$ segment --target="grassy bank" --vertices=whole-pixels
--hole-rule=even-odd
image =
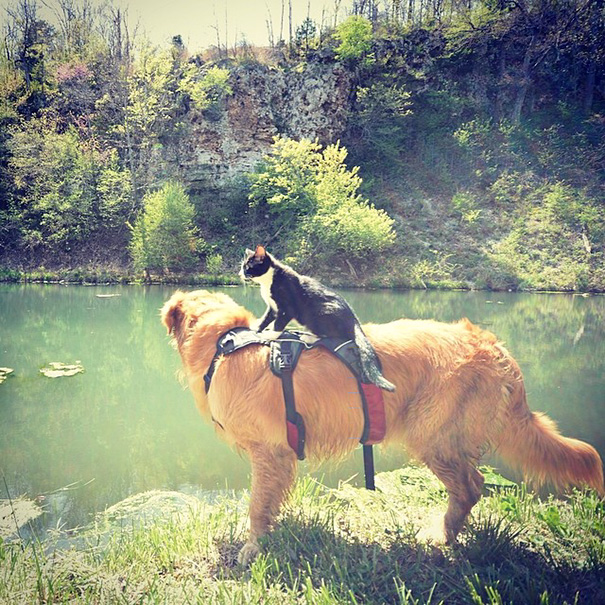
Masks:
[[[46,269],[44,267],[26,270],[0,267],[0,283],[50,283],[90,285],[143,284],[192,285],[206,286],[239,285],[241,281],[235,270],[223,273],[178,273],[152,274],[146,279],[141,275],[124,268],[114,268],[98,267]],[[408,279],[406,273],[402,272],[403,278],[398,278],[396,272],[388,271],[383,274],[354,277],[348,273],[330,274],[318,276],[323,282],[333,287],[352,288],[375,288],[430,289],[448,290],[455,289],[470,289],[470,285],[465,282],[448,279],[430,279],[412,282]]]
[[[153,275],[145,281],[142,276],[124,269],[108,268],[102,267],[96,268],[56,269],[50,270],[43,268],[28,270],[19,270],[0,267],[0,282],[15,283],[50,283],[91,285],[92,284],[106,285],[119,284],[162,284],[185,285],[230,285],[242,283],[236,275],[193,273],[181,274]]]
[[[306,603],[494,604],[505,603],[605,603],[605,506],[594,494],[575,492],[565,499],[539,498],[522,487],[503,483],[497,475],[488,474],[486,496],[475,509],[468,528],[455,548],[437,547],[419,538],[419,532],[445,509],[445,493],[441,484],[426,470],[410,467],[377,476],[378,492],[372,493],[346,485],[334,491],[302,478],[274,533],[263,542],[264,554],[247,570],[237,565],[236,556],[245,539],[247,495],[231,495],[211,504],[181,494],[156,492],[132,498],[101,514],[93,525],[65,543],[66,536],[57,535],[45,543],[16,541],[0,543],[0,603],[275,603],[280,605]]]
[[[162,275],[153,275],[147,280],[129,270],[108,268],[48,269],[43,268],[27,270],[0,267],[0,283],[39,283],[93,285],[139,284],[198,286],[215,286],[240,285],[241,281],[235,272],[219,274],[199,273],[177,273]],[[452,290],[462,290],[509,291],[581,293],[567,288],[552,288],[548,289],[531,287],[513,288],[492,288],[483,283],[479,284],[445,277],[441,278],[433,276],[422,279],[410,280],[406,276],[399,278],[397,272],[390,271],[382,275],[355,278],[348,274],[316,276],[325,284],[335,288],[403,289]],[[586,289],[590,293],[600,293],[601,289]]]

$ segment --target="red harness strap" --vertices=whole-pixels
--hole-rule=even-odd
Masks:
[[[362,397],[365,398],[365,406],[367,409],[367,434],[361,442],[365,445],[372,445],[381,442],[384,438],[386,431],[386,422],[382,389],[373,384],[364,383],[360,383]]]

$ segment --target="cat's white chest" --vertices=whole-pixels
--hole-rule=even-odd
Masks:
[[[271,287],[273,280],[274,268],[270,267],[268,271],[264,275],[257,277],[252,278],[254,282],[258,283],[260,286],[261,296],[264,301],[272,310],[277,311],[277,306],[274,300],[271,296]]]

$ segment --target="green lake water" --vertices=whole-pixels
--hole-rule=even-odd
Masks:
[[[169,287],[100,287],[0,284],[0,364],[15,371],[0,387],[0,499],[22,495],[37,499],[47,511],[38,523],[40,530],[56,527],[70,528],[87,524],[97,512],[133,494],[152,489],[171,489],[213,498],[224,489],[244,489],[249,483],[249,464],[215,437],[214,430],[198,416],[192,397],[175,376],[181,364],[159,320],[159,309],[175,288]],[[524,373],[531,409],[548,412],[565,434],[589,441],[605,456],[605,297],[514,293],[406,291],[343,291],[362,321],[384,322],[404,316],[452,321],[464,317],[496,333],[519,362]],[[350,460],[337,467],[313,472],[332,486],[355,475],[354,484],[363,485],[360,450]],[[54,361],[68,363],[80,362],[86,371],[72,377],[49,379],[40,374],[40,368]],[[260,315],[264,306],[256,288],[218,288]],[[390,470],[405,463],[403,454],[377,451],[377,470]]]

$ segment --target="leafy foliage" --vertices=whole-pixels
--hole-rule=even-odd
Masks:
[[[315,46],[317,43],[316,37],[317,33],[317,26],[308,16],[296,30],[294,42],[296,47],[304,52],[309,50],[311,46]]]
[[[289,139],[277,138],[270,153],[258,171],[250,175],[250,198],[253,205],[264,205],[274,217],[274,225],[280,229],[286,225],[294,235],[288,247],[295,260],[302,261],[309,260],[311,256],[326,261],[344,256],[350,261],[360,261],[371,251],[380,252],[389,248],[394,242],[393,220],[383,211],[368,203],[358,192],[362,181],[357,168],[348,169],[345,163],[347,150],[338,144],[330,145],[322,149],[318,143],[305,140],[299,142]]]
[[[299,219],[317,210],[317,200],[312,191],[312,186],[319,169],[320,154],[321,146],[316,142],[305,139],[299,142],[288,138],[276,137],[270,153],[264,157],[258,169],[249,175],[250,187],[249,199],[253,205],[264,204],[273,217],[274,223],[278,228],[287,227],[292,228]]]
[[[228,69],[212,66],[202,72],[190,63],[184,70],[182,79],[179,84],[179,90],[187,94],[191,99],[195,107],[200,110],[206,110],[213,106],[215,106],[226,96],[232,94],[232,89],[228,82],[230,74]]]
[[[368,65],[372,63],[374,59],[371,53],[373,36],[372,31],[372,23],[367,19],[358,15],[352,15],[340,24],[336,29],[334,36],[339,43],[336,49],[336,55],[339,60],[350,63],[358,62],[364,65]]]
[[[234,266],[245,240],[264,239],[308,268],[338,277],[352,260],[361,273],[356,283],[507,288],[605,289],[605,236],[602,225],[605,148],[603,85],[605,79],[604,16],[600,2],[542,0],[445,2],[411,1],[355,2],[315,24],[310,18],[290,27],[290,45],[281,39],[267,56],[275,65],[259,68],[256,50],[222,47],[215,63],[210,52],[192,56],[177,34],[167,48],[156,48],[129,30],[126,11],[109,3],[93,9],[81,0],[56,0],[53,26],[42,18],[39,0],[21,0],[7,6],[0,70],[0,259],[9,270],[119,263],[126,270],[128,243],[126,222],[137,216],[143,197],[171,179],[186,183],[197,213],[192,218],[223,262],[209,261],[215,272]],[[268,126],[251,131],[250,158],[266,145],[267,133],[319,132],[325,139],[284,143],[276,155],[270,154],[247,184],[222,182],[218,191],[192,173],[182,155],[199,146],[200,157],[220,155],[229,164],[232,150],[218,143],[223,126],[245,127],[249,108]],[[347,118],[329,125],[329,136],[313,115],[294,117],[290,99],[255,94],[293,72],[299,85],[323,86],[323,73],[340,74],[348,84],[338,114]],[[362,170],[352,169],[348,181],[333,167],[326,167],[325,152],[338,136],[350,154],[341,160]],[[384,267],[363,266],[364,252],[370,248],[388,251]],[[248,98],[231,102],[227,97],[244,92]],[[375,200],[396,222],[365,200]]]
[[[130,249],[135,270],[179,270],[190,269],[195,265],[197,258],[196,254],[201,248],[201,242],[193,225],[194,209],[183,187],[175,183],[167,183],[160,190],[146,195],[143,201],[143,209],[133,225]]]
[[[20,194],[20,228],[22,246],[32,251],[39,249],[56,252],[68,252],[93,236],[101,237],[114,230],[119,229],[124,225],[131,207],[131,185],[129,172],[120,167],[116,150],[101,150],[91,141],[84,141],[73,127],[62,133],[53,130],[52,123],[29,121],[13,129],[10,142],[11,158],[9,162],[16,188]]]
[[[603,251],[598,242],[602,242],[605,231],[605,218],[596,201],[579,191],[561,183],[546,184],[530,194],[510,233],[494,246],[490,252],[490,256],[496,265],[508,272],[516,275],[522,287],[534,289],[586,290],[596,288],[594,268],[603,261]]]

